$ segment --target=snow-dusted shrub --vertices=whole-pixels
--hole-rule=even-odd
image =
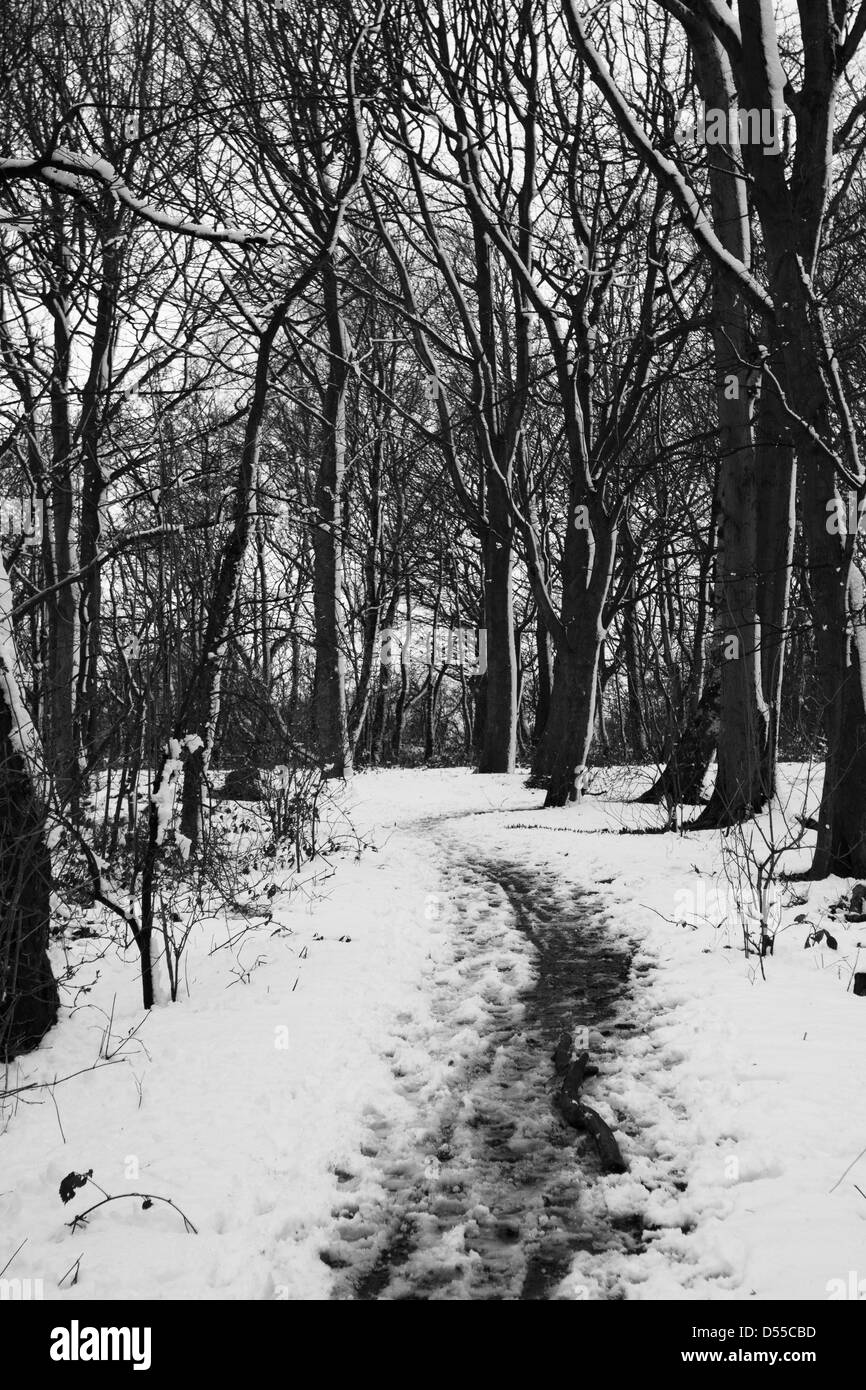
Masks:
[[[319,818],[318,803],[324,786],[324,777],[320,767],[281,764],[260,774],[262,800],[275,844],[290,841],[294,849],[296,869],[306,859],[316,855],[316,835]]]

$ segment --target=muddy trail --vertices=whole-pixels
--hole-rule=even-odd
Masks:
[[[469,1058],[448,1060],[447,1082],[432,1107],[419,1105],[418,1126],[373,1128],[371,1151],[381,1167],[381,1194],[365,1199],[348,1174],[341,1174],[347,1202],[335,1215],[343,1218],[343,1237],[321,1255],[335,1271],[334,1298],[364,1300],[542,1300],[552,1298],[580,1252],[637,1251],[642,1234],[633,1221],[616,1223],[592,1191],[600,1171],[592,1140],[567,1127],[551,1102],[559,1084],[551,1058],[560,1032],[589,1029],[594,1061],[626,1031],[630,953],[606,933],[598,893],[563,889],[553,893],[545,876],[503,860],[468,861],[464,851],[450,862],[449,900],[460,989],[455,993],[452,975],[434,984],[436,1029],[428,1044],[431,1058],[446,1053],[463,1020],[466,997],[487,991],[488,1005],[477,1048]],[[503,979],[516,968],[511,957],[496,948],[505,933],[524,955],[527,980],[499,998],[490,994],[492,969]],[[604,1101],[603,1076],[587,1083],[587,1099]]]

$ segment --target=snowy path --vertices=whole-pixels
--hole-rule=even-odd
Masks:
[[[594,1044],[604,1046],[602,1035],[630,1026],[617,1015],[625,996],[629,959],[621,945],[611,945],[595,912],[594,894],[547,882],[542,875],[501,859],[471,859],[451,820],[446,829],[431,821],[421,826],[429,854],[435,850],[448,860],[444,894],[430,896],[430,916],[447,931],[449,960],[440,961],[432,977],[432,1026],[426,1039],[410,1027],[396,1040],[392,1064],[406,1110],[402,1125],[371,1112],[362,1157],[372,1161],[359,1173],[339,1172],[344,1199],[336,1211],[333,1238],[321,1257],[336,1271],[335,1297],[365,1299],[537,1299],[555,1296],[578,1251],[635,1250],[641,1236],[633,1217],[613,1224],[603,1204],[593,1202],[592,1186],[598,1163],[587,1142],[565,1126],[550,1102],[557,1083],[550,1058],[560,1031],[586,1027]]]
[[[545,812],[517,777],[489,779],[449,768],[359,777],[328,831],[345,844],[307,890],[262,899],[274,917],[206,916],[190,939],[183,998],[142,1018],[135,956],[111,940],[98,911],[87,915],[95,931],[73,943],[81,958],[59,1026],[9,1076],[7,1085],[50,1087],[0,1105],[0,1266],[17,1250],[11,1277],[41,1279],[46,1298],[323,1299],[822,1299],[862,1283],[866,1125],[861,1078],[865,1005],[847,986],[866,949],[862,924],[827,917],[826,906],[852,885],[832,880],[789,909],[764,978],[743,952],[739,925],[719,919],[714,894],[723,877],[717,835],[640,835],[657,810],[599,796],[565,812]],[[562,1029],[586,1029],[598,1076],[587,1084],[587,1098],[619,1135],[629,1172],[601,1175],[592,1144],[565,1127],[551,1103],[556,1084],[550,1053]],[[90,1197],[63,1207],[57,1189],[65,1174],[90,1170],[107,1191],[166,1194],[187,1211],[200,1234],[191,1238],[171,1211],[118,1201],[73,1233],[66,1224]],[[809,922],[831,927],[839,948],[802,949]],[[82,1256],[77,1285],[62,1276]]]

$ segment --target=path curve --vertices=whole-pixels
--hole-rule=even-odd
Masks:
[[[422,823],[428,854],[435,850],[446,858],[442,894],[431,895],[432,914],[442,904],[450,957],[432,972],[433,1022],[421,1066],[395,1065],[395,1082],[406,1102],[407,1123],[398,1127],[372,1114],[367,1155],[374,1155],[380,1178],[373,1185],[339,1173],[344,1200],[335,1212],[334,1237],[321,1256],[335,1271],[334,1298],[368,1300],[526,1300],[554,1298],[578,1252],[637,1251],[642,1236],[634,1221],[614,1222],[592,1193],[599,1167],[590,1142],[565,1126],[551,1102],[558,1083],[550,1058],[562,1030],[588,1029],[592,1053],[609,1047],[618,1030],[627,1029],[629,951],[607,934],[595,892],[547,882],[543,874],[500,857],[471,858],[451,819]],[[606,1297],[623,1296],[612,1287]]]

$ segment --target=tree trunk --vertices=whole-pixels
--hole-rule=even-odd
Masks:
[[[782,361],[781,380],[794,413],[789,425],[797,457],[807,562],[806,580],[815,607],[815,645],[828,750],[813,874],[866,874],[866,845],[864,813],[863,694],[866,651],[862,638],[862,582],[854,567],[855,535],[833,522],[840,503],[833,446],[839,439],[849,466],[857,468],[856,449],[846,447],[846,433],[854,429],[822,311],[811,286],[816,279],[832,173],[833,141],[838,73],[833,52],[837,31],[833,14],[819,6],[801,9],[801,30],[809,89],[797,117],[797,154],[792,178],[787,179],[784,150],[772,154],[750,147],[746,150],[752,197],[762,227],[767,270]],[[772,6],[740,5],[742,33],[742,100],[751,109],[780,109],[784,103],[784,75]]]
[[[58,994],[48,958],[52,872],[43,811],[35,794],[24,763],[12,744],[10,712],[3,701],[0,705],[0,1053],[3,1062],[36,1047],[57,1018]]]
[[[485,703],[479,773],[509,773],[514,771],[516,756],[517,708],[517,661],[514,638],[512,522],[509,503],[500,480],[492,473],[488,480],[488,524],[485,540],[485,619],[487,635],[487,664]]]
[[[64,289],[66,271],[62,271],[57,291],[49,297],[48,306],[53,318],[53,367],[50,386],[50,404],[52,447],[52,469],[49,489],[50,510],[47,518],[55,583],[62,584],[77,568],[72,470],[72,435],[69,411],[69,385],[71,346],[69,323],[70,305]],[[60,805],[77,814],[78,762],[74,736],[78,649],[78,609],[75,585],[66,582],[49,600],[48,733],[46,748]]]
[[[536,645],[538,668],[538,692],[532,734],[533,745],[537,745],[544,733],[549,718],[552,686],[553,682],[553,653],[550,635],[539,611],[536,621]]]
[[[783,678],[787,653],[790,597],[795,530],[796,482],[796,460],[777,393],[765,382],[758,403],[756,427],[757,537],[759,563],[757,597],[761,637],[761,675],[764,700],[768,709],[769,725],[762,782],[769,798],[775,793]]]
[[[814,872],[862,877],[866,871],[866,674],[866,595],[862,573],[856,565],[852,568],[849,582],[850,650],[840,688],[827,712],[828,755],[826,765]]]
[[[814,637],[827,750],[818,837],[812,871],[818,878],[828,874],[863,875],[866,871],[862,689],[866,673],[863,633],[862,580],[853,562],[857,526],[849,533],[844,502],[837,489],[835,462],[820,442],[833,437],[823,368],[823,328],[808,295],[793,247],[791,226],[779,212],[780,198],[771,201],[759,200],[783,357],[782,377],[798,416],[791,426],[800,477],[803,530],[806,545],[808,586],[814,607]]]
[[[563,806],[568,800],[580,800],[583,778],[594,730],[600,656],[605,634],[603,615],[611,584],[617,541],[617,523],[606,517],[599,503],[592,501],[592,529],[577,528],[571,518],[566,535],[563,559],[562,619],[557,648],[550,718],[542,741],[547,783],[546,807]]]
[[[348,777],[353,770],[348,730],[345,690],[342,517],[342,502],[346,456],[346,398],[348,375],[348,350],[340,300],[340,292],[333,257],[329,255],[322,272],[324,303],[330,354],[324,412],[325,424],[321,458],[315,489],[316,520],[313,527],[315,651],[315,667],[313,697],[313,720],[318,750],[328,777]]]
[[[391,753],[395,762],[399,762],[402,748],[402,741],[409,682],[411,654],[409,648],[412,626],[412,592],[408,581],[404,575],[404,582],[406,586],[406,646],[400,656],[400,679],[394,714],[394,721],[391,742]]]
[[[549,729],[554,742],[551,751],[551,765],[545,807],[560,807],[571,801],[580,799],[580,780],[585,767],[594,730],[598,671],[601,643],[593,640],[593,632],[587,632],[576,642],[576,650],[558,653],[555,683],[561,693],[552,706]]]
[[[751,415],[753,399],[748,383],[749,342],[746,303],[740,286],[715,263],[712,268],[713,332],[720,453],[718,467],[718,544],[716,574],[716,639],[721,651],[721,683],[717,773],[711,801],[700,818],[700,825],[729,825],[760,809],[765,802],[769,718],[762,687],[760,623],[757,602],[757,504]],[[747,267],[751,261],[750,229],[745,183],[739,175],[739,149],[723,144],[713,148],[709,171],[714,226],[724,247]],[[700,92],[707,107],[730,113],[730,128],[735,128],[737,96],[730,65],[720,42],[700,25],[692,39]]]
[[[531,765],[530,785],[547,786],[553,767],[557,749],[563,740],[567,723],[568,705],[568,678],[561,673],[560,657],[558,652],[554,655],[549,705],[543,731],[535,747]]]
[[[7,1061],[19,1054],[34,1049],[57,1019],[58,995],[48,956],[52,871],[41,782],[45,777],[41,748],[18,683],[16,655],[11,617],[12,593],[5,567],[0,557],[0,1060]]]
[[[716,746],[718,737],[721,675],[718,665],[713,665],[707,678],[698,704],[688,721],[663,772],[649,789],[636,799],[641,804],[682,804],[693,805],[700,802],[702,789]]]
[[[181,832],[196,847],[202,832],[202,788],[206,779],[220,715],[223,673],[231,630],[235,622],[238,593],[245,559],[256,521],[261,435],[267,400],[269,367],[274,339],[285,315],[286,304],[275,312],[259,344],[252,401],[247,418],[240,463],[234,489],[234,509],[232,529],[218,557],[213,578],[211,596],[201,653],[188,683],[174,726],[174,738],[180,741],[197,734],[200,743],[191,747],[184,762],[181,821]],[[146,865],[147,872],[153,874],[156,852],[152,842]],[[165,759],[155,781],[154,792],[160,788]],[[150,924],[143,910],[142,928],[148,930]]]
[[[391,637],[388,653],[382,652],[379,664],[379,676],[371,729],[370,750],[370,760],[373,765],[378,765],[382,759],[385,728],[394,673],[394,665],[396,653],[396,641]],[[391,634],[395,623],[399,601],[399,593],[395,591],[388,603],[382,632]]]
[[[645,694],[642,688],[638,643],[638,629],[634,585],[631,594],[626,602],[623,618],[623,626],[627,695],[626,733],[630,755],[638,762],[645,762],[648,750],[643,713]]]
[[[82,578],[80,585],[78,669],[76,679],[74,737],[79,779],[78,796],[86,790],[81,780],[87,773],[91,751],[95,743],[102,592],[102,570],[93,564],[98,554],[102,530],[102,513],[106,479],[101,467],[100,451],[106,396],[111,383],[113,347],[116,329],[117,301],[123,257],[121,231],[123,219],[111,218],[113,199],[106,197],[102,205],[106,224],[101,243],[101,278],[96,308],[88,377],[82,394],[81,435],[83,469],[79,537],[79,563],[82,569],[93,566]]]

